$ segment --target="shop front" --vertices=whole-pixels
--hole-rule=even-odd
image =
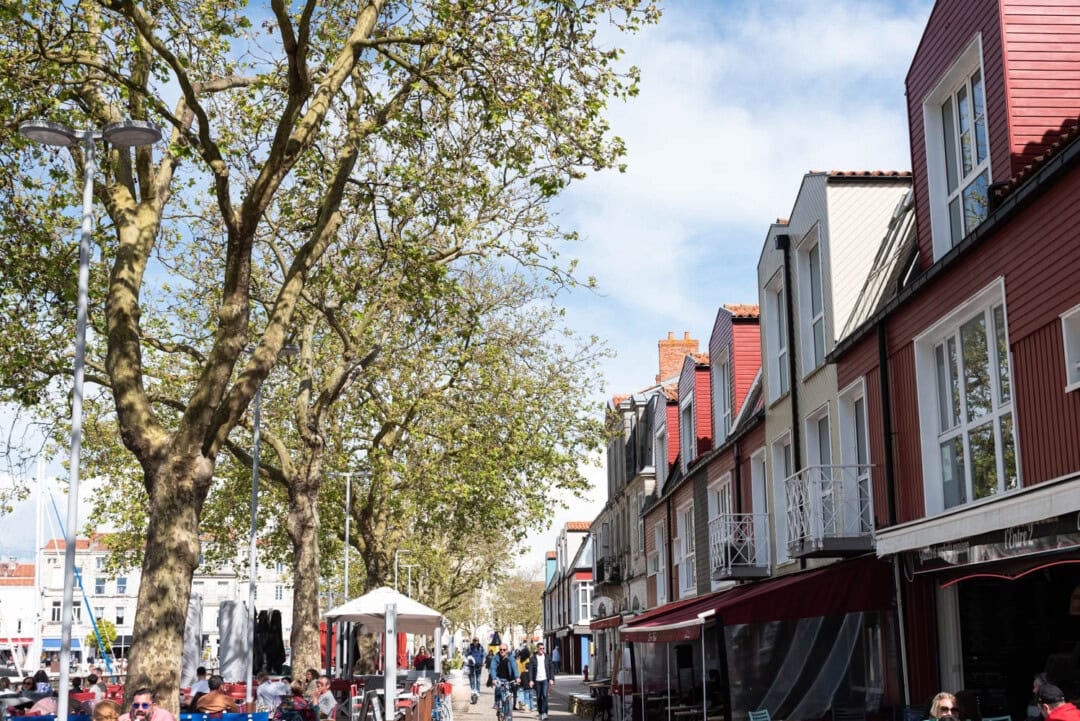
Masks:
[[[962,540],[928,546],[905,554],[900,559],[915,604],[921,587],[932,597],[934,614],[910,619],[912,637],[927,636],[925,625],[930,624],[935,635],[938,664],[938,687],[955,692],[968,718],[1008,716],[1017,721],[1029,715],[1033,675],[1043,673],[1071,699],[1080,698],[1080,513],[1070,513],[976,535]],[[911,666],[934,661],[925,650],[911,658]],[[924,683],[912,702],[921,703],[932,688]]]
[[[842,709],[859,718],[893,718],[901,703],[891,567],[872,556],[738,587],[668,606],[637,617],[619,631],[622,640],[630,644],[635,687],[634,718],[665,718],[665,709],[695,709],[703,719],[718,714],[735,721],[746,720],[752,710],[767,709],[772,717],[791,720],[827,718]]]

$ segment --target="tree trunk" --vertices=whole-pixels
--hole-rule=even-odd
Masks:
[[[199,521],[205,493],[195,489],[209,487],[202,475],[212,476],[212,464],[200,458],[193,463],[167,462],[149,487],[153,488],[148,507],[148,533],[143,561],[126,684],[126,701],[130,701],[133,690],[145,687],[152,688],[158,704],[177,717],[179,710],[179,686],[184,636],[192,579],[200,558]],[[198,470],[200,466],[209,466],[209,472]]]
[[[294,550],[293,569],[293,624],[291,634],[291,665],[294,677],[300,677],[303,671],[310,668],[323,669],[324,659],[320,658],[319,601],[319,590],[320,564],[318,538],[319,523],[317,509],[320,487],[317,479],[314,483],[295,478],[289,485],[290,506],[287,521],[287,530]]]

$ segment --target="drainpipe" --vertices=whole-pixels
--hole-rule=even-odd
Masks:
[[[785,296],[786,326],[789,372],[789,391],[792,421],[791,429],[793,473],[802,470],[801,457],[801,437],[799,421],[799,406],[796,380],[797,376],[797,364],[794,343],[795,331],[795,322],[793,308],[793,292],[791,265],[791,236],[787,234],[778,234],[775,240],[776,247],[783,251],[783,265]]]
[[[671,506],[671,495],[665,500],[667,521],[666,528],[666,553],[667,557],[666,562],[667,566],[666,581],[668,588],[667,599],[669,603],[675,600],[675,587],[673,581],[673,570],[674,572],[672,540],[673,536]]]
[[[734,457],[734,470],[735,498],[734,500],[736,512],[741,513],[745,512],[742,499],[741,482],[741,442],[737,440],[733,443]]]
[[[791,236],[787,234],[778,234],[775,240],[777,248],[783,251],[783,265],[785,296],[786,324],[789,372],[789,394],[791,411],[792,473],[797,473],[802,470],[801,453],[801,433],[799,415],[799,399],[798,395],[796,349],[794,345],[795,327],[791,262]],[[800,568],[804,570],[808,567],[804,556],[800,561]]]
[[[887,522],[889,526],[895,525],[896,521],[895,500],[895,476],[893,456],[893,434],[891,416],[891,397],[889,391],[889,369],[886,333],[884,323],[880,322],[877,327],[879,373],[880,396],[882,408],[882,424],[884,455],[884,469],[886,489]]]

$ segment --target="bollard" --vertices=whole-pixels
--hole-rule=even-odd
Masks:
[[[589,667],[587,664],[583,666],[583,679],[586,684],[589,680]]]

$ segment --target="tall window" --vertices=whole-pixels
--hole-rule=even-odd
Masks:
[[[871,494],[871,469],[869,456],[866,403],[864,385],[861,379],[839,395],[840,445],[842,464],[846,466],[852,466],[859,511],[859,533],[867,533],[873,529],[873,513]]]
[[[644,520],[642,514],[644,503],[644,493],[637,493],[634,505],[634,509],[637,515],[637,537],[635,550],[640,553],[644,552],[645,546]]]
[[[51,606],[50,619],[53,622],[61,622],[61,601],[53,601]]]
[[[932,513],[1017,489],[1019,482],[1012,399],[1009,350],[1002,281],[996,280],[916,340],[916,367],[919,387],[931,391],[920,395],[919,407],[927,512]]]
[[[94,585],[94,590],[95,594],[100,595],[105,594],[105,588],[106,582],[104,578],[99,577],[95,578]]]
[[[662,425],[656,432],[654,442],[654,453],[655,465],[656,487],[657,493],[662,491],[668,470],[669,465],[668,461],[667,440],[666,425]]]
[[[679,549],[681,558],[679,565],[679,572],[681,596],[694,591],[696,587],[695,547],[694,508],[692,504],[680,510],[678,516]]]
[[[1017,480],[1008,355],[1003,305],[995,305],[969,319],[934,346],[938,401],[939,443],[941,458],[944,508],[948,508],[1016,488]]]
[[[778,276],[766,289],[766,334],[768,357],[768,384],[770,400],[774,400],[788,393],[790,385],[787,339],[787,315],[785,290],[782,279]]]
[[[663,521],[654,526],[655,558],[655,580],[657,601],[658,605],[666,603],[667,599],[666,559],[665,526]]]
[[[989,207],[989,190],[992,174],[986,112],[985,77],[982,68],[981,35],[978,35],[959,56],[923,102],[923,116],[928,194],[934,256],[936,261],[987,217]]]
[[[825,361],[825,337],[820,243],[816,243],[808,253],[809,273],[810,305],[810,321],[813,349],[812,347],[813,368],[820,366]]]
[[[116,579],[116,593],[119,595],[123,595],[127,593],[127,581],[126,577],[121,576]]]
[[[955,245],[987,216],[989,204],[989,154],[986,125],[984,87],[981,69],[977,69],[965,78],[962,83],[945,101],[941,107],[951,244]]]
[[[775,511],[773,517],[775,540],[775,554],[777,563],[786,562],[790,558],[788,549],[786,480],[792,473],[793,463],[790,436],[785,435],[772,446],[773,495]]]
[[[578,620],[583,622],[591,618],[591,604],[593,584],[588,582],[583,582],[578,585]]]
[[[712,362],[712,389],[716,430],[717,446],[724,442],[730,432],[732,419],[731,387],[728,356],[725,351],[719,358]]]
[[[98,606],[94,608],[94,616],[95,620],[99,621],[104,618],[104,606]]]
[[[283,600],[284,596],[284,589],[283,585],[279,584],[274,586],[274,600],[279,601]]]
[[[126,618],[126,608],[123,606],[117,606],[115,609],[115,623],[117,626],[121,626],[125,624]]]
[[[103,570],[105,566],[105,560],[104,556],[96,556],[96,569],[99,571]]]
[[[685,471],[697,455],[696,433],[694,419],[694,405],[692,391],[690,395],[680,408],[680,434],[681,438],[680,451],[682,469]]]

